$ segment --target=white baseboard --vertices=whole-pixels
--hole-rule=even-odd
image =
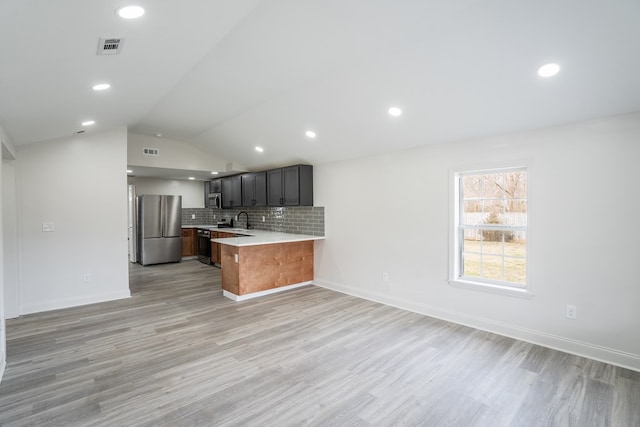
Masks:
[[[4,354],[0,353],[0,384],[2,381],[3,376],[6,366],[6,359]]]
[[[103,294],[99,294],[84,296],[73,298],[64,298],[38,303],[25,305],[21,306],[21,315],[25,314],[29,314],[72,307],[109,301],[128,298],[132,297],[128,289],[125,291],[114,292]]]
[[[452,311],[405,299],[347,286],[323,280],[315,279],[313,283],[318,286],[401,309],[490,332],[572,354],[596,360],[640,372],[640,355],[629,353],[606,347],[526,328],[511,324]]]
[[[227,291],[223,289],[223,296],[224,296],[237,302],[259,297],[289,290],[312,284],[313,283],[310,281],[294,284],[280,287],[258,292],[242,295],[237,295]]]

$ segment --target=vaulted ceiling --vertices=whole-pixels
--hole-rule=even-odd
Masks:
[[[0,0],[0,123],[16,146],[70,135],[82,128],[81,121],[95,120],[88,133],[126,124],[131,132],[189,142],[212,155],[241,164],[253,170],[296,162],[321,163],[412,147],[561,124],[640,110],[640,3],[636,0],[261,0],[131,0],[145,9],[145,14],[137,20],[123,20],[114,13],[126,0]],[[99,37],[124,39],[119,55],[97,55]],[[560,73],[550,79],[537,76],[538,67],[548,62],[560,64]],[[102,81],[112,84],[109,90],[95,93],[91,86]],[[403,115],[394,118],[386,112],[392,105],[402,109]],[[314,140],[304,136],[308,129],[318,134]]]

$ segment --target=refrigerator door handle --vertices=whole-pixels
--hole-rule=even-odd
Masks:
[[[166,212],[167,208],[166,203],[166,196],[161,196],[160,217],[160,221],[161,227],[160,234],[161,238],[165,237],[165,232]]]

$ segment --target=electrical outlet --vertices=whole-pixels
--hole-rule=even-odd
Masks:
[[[195,219],[196,217],[195,213],[194,215],[193,213],[191,216],[191,219]]]
[[[262,222],[265,222],[265,216],[262,216]]]
[[[389,281],[389,277],[387,272],[382,272],[382,279],[384,282],[388,282]]]
[[[83,281],[84,283],[88,283],[91,282],[91,275],[87,273],[86,272],[83,276]]]
[[[234,259],[235,263],[238,263],[238,254],[234,254]]]
[[[569,303],[566,307],[566,318],[571,319],[577,319],[577,309],[575,305],[570,305]]]
[[[216,219],[216,215],[214,213],[213,218],[214,219]]]

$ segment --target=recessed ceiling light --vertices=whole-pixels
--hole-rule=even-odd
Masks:
[[[141,17],[145,12],[143,8],[135,5],[130,5],[132,6],[127,6],[120,8],[116,10],[117,15],[125,19],[135,19]]]
[[[163,134],[161,133],[156,133],[155,136],[159,138],[162,138]]]
[[[129,174],[133,173],[133,171],[129,169],[128,168],[126,172]]]
[[[96,123],[95,122],[94,120],[87,120],[89,121],[85,121],[80,124],[83,126],[90,126]]]
[[[553,63],[549,63],[542,66],[538,69],[538,75],[542,77],[551,77],[555,75],[559,72],[560,68],[558,64]]]
[[[305,135],[309,138],[316,138],[316,133],[310,130],[309,130],[305,132]]]
[[[264,149],[262,147],[256,146],[255,149],[258,152],[264,152]]]
[[[93,86],[92,89],[95,91],[102,91],[110,88],[110,84],[106,83],[101,83]]]
[[[401,115],[402,114],[402,110],[400,108],[396,107],[391,107],[388,109],[388,113],[392,116],[397,117]]]
[[[213,171],[212,170],[211,175],[216,175],[220,172],[214,171]]]
[[[189,180],[195,180],[195,177],[188,177]]]

